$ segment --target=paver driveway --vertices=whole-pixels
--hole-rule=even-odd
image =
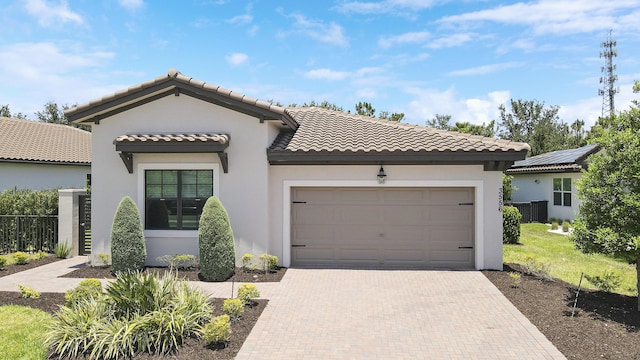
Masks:
[[[564,359],[563,355],[478,271],[347,270],[343,269],[289,269],[281,283],[266,290],[270,301],[239,353],[236,359],[525,359]]]

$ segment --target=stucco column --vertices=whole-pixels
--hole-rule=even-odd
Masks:
[[[69,257],[78,256],[79,236],[79,195],[86,195],[86,190],[82,189],[61,189],[59,192],[59,205],[58,216],[59,220],[58,229],[58,243],[66,243],[72,247]]]

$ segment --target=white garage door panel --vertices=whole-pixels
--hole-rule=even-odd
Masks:
[[[468,188],[293,188],[292,193],[292,265],[330,264],[341,265],[402,265],[434,267],[472,268],[474,264],[474,198],[474,189]]]

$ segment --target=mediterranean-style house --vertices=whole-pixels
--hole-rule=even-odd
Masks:
[[[51,189],[60,187],[73,188],[85,188],[87,176],[91,170],[91,133],[83,130],[64,125],[46,123],[14,118],[0,117],[0,191],[11,189],[30,189],[34,190]]]
[[[555,151],[531,157],[515,162],[505,173],[513,176],[512,185],[515,189],[512,194],[512,202],[524,202],[547,201],[547,213],[549,219],[574,221],[579,208],[580,201],[576,193],[576,182],[582,175],[582,171],[588,167],[588,157],[601,149],[598,144],[592,144],[578,148]]]
[[[437,268],[502,269],[501,173],[518,160],[524,159],[530,147],[526,144],[462,134],[317,108],[285,108],[191,78],[172,69],[167,74],[67,110],[65,115],[73,122],[92,125],[93,143],[92,180],[92,254],[108,253],[110,232],[114,213],[122,196],[131,196],[141,211],[150,265],[160,256],[170,254],[198,254],[198,219],[204,203],[211,195],[217,196],[227,209],[234,233],[237,259],[245,253],[268,253],[278,256],[281,266],[411,266]]]

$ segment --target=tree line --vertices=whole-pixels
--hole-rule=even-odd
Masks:
[[[35,120],[46,123],[61,124],[83,129],[87,131],[91,130],[90,126],[72,123],[68,120],[64,114],[64,111],[72,107],[68,104],[60,105],[52,101],[50,101],[43,105],[43,109],[34,113],[36,119],[29,119],[26,114],[20,112],[12,113],[8,104],[0,106],[0,117],[4,117],[28,120]]]
[[[559,106],[549,106],[534,100],[511,99],[509,108],[503,104],[499,106],[500,118],[485,124],[479,125],[468,122],[454,122],[451,115],[436,114],[434,118],[426,121],[425,125],[434,128],[508,140],[529,143],[531,147],[530,157],[536,155],[552,151],[578,147],[586,145],[589,134],[585,129],[585,122],[579,119],[570,124],[562,122],[558,116]],[[72,106],[66,104],[60,105],[50,101],[44,105],[42,110],[34,112],[35,120],[47,123],[53,123],[67,125],[90,131],[90,126],[76,124],[69,121],[64,115],[64,111]],[[400,122],[404,120],[405,114],[382,110],[377,112],[371,103],[361,101],[354,105],[354,113],[359,115],[378,118],[391,121]],[[308,103],[299,104],[292,103],[287,107],[318,107],[336,111],[351,113],[351,111],[328,101],[316,102],[312,100]],[[2,105],[0,109],[0,116],[22,119],[28,119],[24,113],[12,113],[8,105]],[[284,106],[279,103],[272,101],[275,105]]]

